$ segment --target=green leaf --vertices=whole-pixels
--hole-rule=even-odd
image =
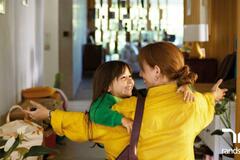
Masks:
[[[223,131],[218,129],[214,131],[210,134],[213,135],[219,135],[220,136],[224,134],[224,132],[221,132]]]
[[[233,92],[232,92],[229,97],[230,100],[232,101],[236,101],[236,94]]]
[[[19,152],[21,155],[25,155],[29,150],[28,148],[22,147],[18,147],[20,148],[16,148],[15,151]]]
[[[32,146],[29,151],[29,152],[24,155],[24,159],[25,158],[32,156],[39,156],[48,154],[53,152],[57,153],[59,152],[55,149],[50,148],[42,146]]]
[[[227,103],[229,102],[226,98],[222,100],[215,105],[215,113],[216,115],[220,115],[226,112],[227,110]]]
[[[11,148],[5,153],[4,157],[6,158],[10,156],[12,152],[16,149],[20,142],[20,140],[19,135],[15,140],[15,141]]]
[[[0,158],[3,158],[5,154],[4,149],[5,148],[1,149],[0,150]]]
[[[8,141],[6,140],[1,137],[0,140],[0,146],[6,145],[4,144]]]
[[[55,75],[54,88],[60,88],[61,83],[63,79],[63,74],[62,73],[58,73]]]

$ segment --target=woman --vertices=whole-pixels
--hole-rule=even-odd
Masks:
[[[218,88],[221,82],[220,80],[213,89],[212,93],[207,93],[203,95],[199,93],[195,93],[195,102],[191,103],[186,103],[182,100],[181,95],[175,93],[178,84],[181,85],[187,83],[193,83],[196,79],[195,74],[190,72],[188,66],[184,66],[184,60],[182,55],[178,48],[172,44],[164,42],[160,42],[158,43],[150,44],[140,50],[139,62],[141,67],[140,77],[143,77],[145,83],[148,89],[146,100],[141,132],[140,133],[140,139],[138,145],[138,155],[139,159],[159,159],[164,160],[175,159],[194,160],[194,155],[193,148],[194,140],[201,130],[205,128],[212,120],[214,115],[214,110],[215,100],[220,100],[224,95],[226,90],[222,90]],[[134,110],[128,106],[134,106],[136,102],[135,98],[130,98],[115,105],[113,108],[119,112],[130,118],[133,117]],[[124,110],[128,109],[128,113]]]
[[[195,101],[191,103],[184,103],[182,93],[176,93],[177,88],[177,84],[194,83],[194,74],[190,74],[188,68],[184,64],[183,58],[180,51],[174,45],[163,42],[148,45],[140,50],[140,66],[143,68],[140,74],[143,78],[148,88],[148,91],[146,99],[143,119],[137,151],[138,157],[140,159],[194,159],[193,150],[193,142],[197,134],[210,122],[213,117],[214,111],[214,101],[222,98],[225,91],[218,88],[219,84],[218,82],[212,92],[204,95],[197,93],[195,95]],[[34,103],[38,110],[30,113],[31,116],[35,112],[35,118],[40,119],[45,119],[49,113],[51,117],[51,123],[56,133],[60,135],[65,135],[72,140],[80,142],[89,140],[89,135],[91,135],[91,140],[97,143],[102,143],[109,159],[115,159],[129,142],[129,135],[125,129],[121,126],[113,127],[108,127],[91,123],[91,127],[88,128],[88,124],[86,116],[81,113],[65,112],[57,110],[50,112],[42,106]],[[123,100],[112,107],[112,109],[120,113],[125,117],[133,120],[136,104],[136,97],[132,97]]]

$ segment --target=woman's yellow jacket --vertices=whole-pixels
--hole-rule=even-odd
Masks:
[[[214,114],[214,107],[215,103],[213,95],[211,93],[201,94],[197,92],[195,94],[195,102],[189,103],[184,102],[182,93],[176,93],[177,86],[174,82],[170,84],[163,85],[156,87],[150,88],[146,98],[143,119],[138,146],[137,147],[137,152],[139,160],[194,160],[193,146],[196,135],[212,121]],[[56,133],[60,135],[65,135],[70,139],[77,142],[84,142],[89,140],[103,144],[107,155],[107,159],[115,159],[129,142],[130,135],[127,133],[126,129],[121,126],[115,127],[107,127],[88,122],[88,117],[84,113],[78,112],[66,112],[57,110],[52,112],[51,123]],[[133,119],[136,105],[136,97],[131,97],[120,102],[113,106],[113,109],[121,113],[126,117]]]

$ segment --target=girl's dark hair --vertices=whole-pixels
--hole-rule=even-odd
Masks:
[[[93,94],[92,101],[94,101],[99,97],[103,95],[104,93],[108,92],[108,89],[111,84],[115,78],[119,78],[122,73],[124,73],[126,66],[132,74],[132,72],[131,68],[127,63],[120,61],[110,61],[100,65],[97,69],[94,74],[93,81]]]
[[[191,72],[188,66],[184,64],[184,60],[182,52],[174,45],[170,43],[166,42],[159,42],[155,43],[149,44],[141,49],[139,55],[139,63],[141,68],[143,68],[143,62],[146,62],[149,66],[153,67],[156,65],[160,68],[162,73],[167,76],[170,80],[177,80],[179,86],[180,85],[187,84],[191,83],[192,84],[197,80],[197,76],[195,73]]]

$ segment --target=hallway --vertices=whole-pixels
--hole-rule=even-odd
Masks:
[[[158,0],[163,5],[156,8],[151,8],[148,4],[144,5],[140,3],[146,1],[133,1],[119,0],[120,4],[116,4],[117,1],[71,0],[0,0],[0,69],[1,73],[0,80],[0,100],[1,104],[0,113],[0,124],[5,124],[5,116],[11,106],[20,102],[22,98],[21,91],[24,89],[37,86],[54,86],[54,78],[57,73],[61,74],[61,83],[60,87],[71,101],[67,111],[79,111],[84,112],[88,110],[91,102],[92,92],[92,78],[84,77],[84,69],[83,64],[88,62],[84,61],[84,53],[83,46],[88,43],[88,35],[90,31],[94,31],[95,40],[94,45],[102,45],[105,57],[105,51],[109,54],[121,53],[121,49],[124,45],[126,36],[130,33],[132,43],[140,46],[151,41],[160,41],[163,36],[161,31],[166,30],[169,35],[177,35],[176,38],[184,42],[184,26],[188,25],[204,23],[209,25],[208,41],[199,43],[205,49],[206,59],[199,59],[204,63],[210,59],[214,59],[219,62],[225,58],[228,54],[237,52],[237,61],[239,62],[240,58],[239,54],[240,50],[240,21],[236,21],[240,15],[240,0],[232,0],[227,3],[223,0],[214,0],[210,1],[200,0]],[[60,153],[55,159],[64,160],[96,160],[105,159],[105,154],[103,149],[96,147],[91,149],[92,143],[85,143],[79,144],[66,139],[66,144],[57,146]],[[220,142],[217,138],[212,136],[209,129],[205,129],[204,136],[209,138],[214,149],[220,150],[221,146],[215,145]],[[239,134],[240,128],[240,106],[236,105],[236,118],[235,132]],[[240,84],[239,80],[240,70],[240,63],[237,63],[235,74],[237,81],[237,94],[240,94]],[[134,2],[143,12],[135,19],[132,10],[135,6]],[[136,89],[144,88],[145,86],[140,78],[135,78]],[[195,64],[202,70],[206,71],[210,75],[208,68]],[[175,17],[180,4],[181,2],[181,15]],[[159,11],[159,16],[152,16],[155,10]],[[109,5],[100,5],[100,2],[104,4],[111,2],[113,6]],[[181,20],[180,28],[174,24]],[[90,62],[96,57],[90,55]],[[130,2],[131,7],[127,7],[126,2]],[[186,8],[186,2],[192,4]],[[178,46],[185,48],[185,43]],[[238,98],[236,104],[240,103],[240,98]],[[217,123],[213,122],[215,129],[220,127],[215,127]],[[187,57],[194,60],[196,57]],[[175,23],[169,23],[168,19]],[[177,9],[172,9],[175,5]],[[217,122],[221,121],[217,118]]]

